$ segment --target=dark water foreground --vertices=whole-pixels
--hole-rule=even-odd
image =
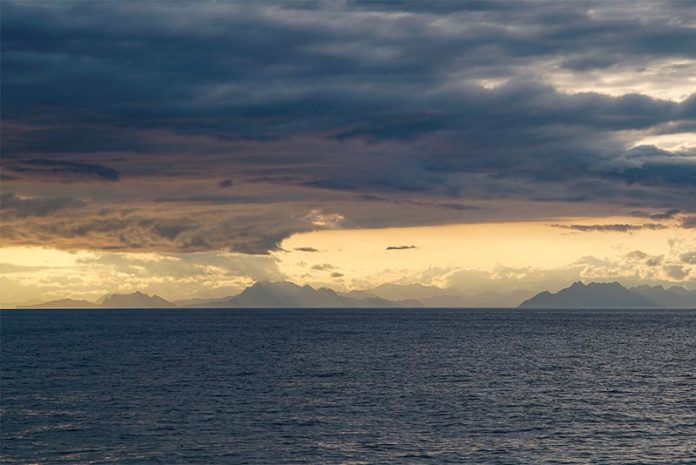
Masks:
[[[371,310],[283,310],[103,311],[3,311],[1,315],[2,423],[1,463],[258,464],[564,464],[696,464],[696,311]]]

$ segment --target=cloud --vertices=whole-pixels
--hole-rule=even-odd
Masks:
[[[312,253],[320,251],[318,249],[311,247],[298,247],[294,249],[296,251]]]
[[[201,287],[205,287],[202,283],[210,280],[213,275],[219,277],[243,277],[253,281],[274,280],[286,278],[278,269],[276,259],[268,256],[254,256],[225,253],[206,253],[179,254],[103,253],[87,258],[79,259],[77,264],[92,267],[98,267],[133,278],[146,279],[150,278],[162,280],[168,278],[185,280],[200,275]]]
[[[195,221],[185,218],[180,219],[178,218],[165,218],[158,221],[153,224],[153,232],[162,237],[170,240],[174,240],[186,231],[198,229],[200,225]]]
[[[410,245],[404,245],[400,246],[389,246],[385,249],[388,251],[393,250],[401,250],[416,249],[417,247],[418,246]]]
[[[683,218],[681,223],[681,227],[689,229],[696,228],[696,216],[688,216]]]
[[[487,291],[510,291],[520,289],[538,292],[545,290],[555,292],[577,281],[587,281],[606,282],[617,281],[626,286],[649,285],[662,285],[668,287],[676,284],[694,288],[696,284],[696,277],[693,273],[696,269],[680,261],[678,256],[651,256],[641,251],[632,251],[625,256],[609,259],[587,256],[566,266],[548,269],[528,267],[523,268],[499,266],[492,270],[443,270],[442,275],[436,278],[435,283],[445,287],[452,287],[466,293],[475,294]],[[425,282],[421,277],[419,282]]]
[[[72,177],[79,176],[96,177],[108,181],[114,182],[120,180],[120,173],[115,169],[96,163],[90,163],[78,161],[52,160],[50,159],[30,159],[26,160],[10,160],[9,167],[10,170],[18,173],[29,173],[35,176],[39,175],[55,177]]]
[[[626,254],[626,258],[630,260],[643,260],[649,257],[649,255],[639,250],[635,250],[630,252]]]
[[[176,202],[187,214],[167,219],[190,227],[154,227],[163,215],[156,207],[140,210],[141,219],[113,219],[114,233],[84,234],[109,247],[131,247],[142,234],[145,244],[191,250],[219,247],[266,254],[285,236],[310,229],[451,223],[483,215],[476,202],[523,201],[544,206],[525,210],[527,217],[546,217],[546,203],[566,202],[568,215],[598,205],[599,210],[692,211],[696,188],[694,150],[682,144],[670,151],[635,141],[693,131],[696,118],[696,95],[689,96],[696,44],[693,9],[683,2],[467,2],[457,5],[380,2],[261,2],[211,2],[194,6],[184,2],[132,3],[127,8],[117,2],[41,2],[7,1],[3,3],[3,181],[22,197],[70,181],[70,195],[106,205]],[[100,229],[101,219],[75,218],[73,227],[32,222],[9,225],[13,243],[36,243],[41,238],[90,247],[70,231]],[[401,210],[385,220],[372,210],[391,202]],[[271,216],[285,208],[297,216],[283,215],[285,226]],[[514,217],[519,210],[500,208],[498,219]],[[336,203],[339,194],[350,195],[355,203]],[[214,205],[224,226],[212,224]],[[220,196],[220,189],[233,186],[235,195]],[[254,205],[258,211],[240,214],[238,209]]]
[[[626,254],[624,257],[627,262],[632,263],[638,262],[644,264],[649,267],[653,267],[658,266],[663,263],[665,257],[661,255],[652,256],[643,252],[639,250],[635,250]]]
[[[667,276],[675,280],[681,280],[688,276],[689,272],[683,266],[679,265],[667,265],[663,267]]]
[[[0,195],[0,210],[6,219],[31,217],[34,216],[47,216],[61,210],[80,208],[85,206],[86,204],[83,200],[71,197],[46,197],[24,198],[17,197],[14,193],[8,192]]]
[[[345,276],[342,273],[338,272],[332,272],[330,275],[330,277],[335,278],[339,278]]]
[[[0,263],[0,274],[5,275],[3,274],[25,273],[29,273],[43,270],[50,269],[50,267],[42,266],[33,266],[17,265],[9,263]]]
[[[157,294],[169,299],[187,299],[192,297],[217,298],[233,295],[257,281],[280,281],[289,279],[278,268],[277,258],[266,256],[234,254],[224,252],[203,252],[175,254],[143,253],[116,253],[91,251],[69,254],[72,260],[53,263],[49,266],[24,266],[7,263],[0,265],[0,305],[7,306],[32,300],[44,301],[68,297],[90,300],[95,300],[105,294],[115,292],[129,293],[138,290],[151,294]]]
[[[327,263],[325,264],[320,264],[312,266],[313,271],[314,270],[323,271],[332,270],[336,268],[332,265]]]
[[[687,253],[681,254],[680,258],[682,262],[688,264],[692,265],[696,265],[696,252],[689,252]]]
[[[320,228],[335,229],[340,228],[348,224],[348,223],[344,215],[340,213],[325,213],[318,209],[314,209],[305,216],[305,220],[315,227]]]
[[[656,213],[652,213],[641,211],[635,211],[631,213],[635,216],[647,218],[655,220],[668,220],[673,218],[682,211],[678,209],[669,209],[662,212]]]
[[[550,226],[582,232],[632,232],[642,230],[657,230],[666,229],[668,226],[656,223],[649,223],[645,224],[606,224],[588,225],[572,224],[568,225],[562,224],[553,224]]]
[[[438,207],[459,211],[466,211],[475,210],[479,208],[475,206],[457,203],[441,203],[437,205],[440,206]]]
[[[143,203],[136,209],[109,209],[83,208],[78,210],[65,208],[62,215],[45,216],[35,215],[46,212],[45,204],[24,203],[10,210],[11,214],[0,225],[0,246],[34,245],[43,247],[49,239],[52,247],[63,249],[79,249],[113,251],[197,252],[211,250],[225,250],[256,255],[267,255],[270,251],[279,249],[281,241],[297,231],[309,231],[312,227],[297,212],[283,206],[269,207],[261,211],[243,207],[228,211],[209,210],[202,213],[194,208],[161,209],[156,205]],[[52,202],[49,206],[53,209],[66,207],[61,203],[56,205]]]

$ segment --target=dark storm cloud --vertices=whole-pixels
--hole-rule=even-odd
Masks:
[[[227,204],[240,204],[263,203],[267,202],[269,199],[259,196],[237,196],[209,194],[205,195],[190,195],[178,197],[159,197],[154,200],[163,203],[193,203],[216,204],[222,205]]]
[[[311,247],[297,247],[299,248],[295,248],[294,250],[302,252],[307,252],[311,253],[318,252],[318,249]]]
[[[664,225],[655,223],[651,223],[647,224],[611,224],[589,225],[582,225],[574,224],[570,225],[556,224],[550,225],[554,227],[583,232],[633,232],[643,230],[660,230],[668,228]]]
[[[466,211],[475,210],[479,208],[475,206],[457,203],[442,203],[437,205],[439,206],[439,207],[452,210],[461,211]]]
[[[48,237],[52,247],[70,249],[93,249],[105,251],[136,251],[191,252],[210,250],[227,250],[256,255],[266,255],[272,250],[278,250],[281,241],[297,231],[310,231],[311,224],[298,218],[297,212],[288,212],[288,208],[260,213],[239,212],[221,216],[219,212],[197,213],[196,220],[176,216],[179,211],[158,211],[145,208],[131,213],[123,214],[109,213],[105,215],[97,211],[82,210],[72,212],[63,204],[56,205],[53,199],[48,208],[41,204],[18,204],[11,198],[6,211],[3,195],[3,220],[0,224],[0,235],[3,245],[24,245],[45,246]],[[58,210],[63,210],[60,215],[47,215]]]
[[[193,230],[199,227],[198,223],[189,219],[161,219],[153,225],[153,231],[160,236],[170,240],[174,240],[186,231]]]
[[[419,2],[171,2],[5,1],[2,16],[2,76],[4,177],[10,182],[81,176],[113,181],[135,176],[154,178],[206,177],[211,186],[233,191],[246,182],[296,187],[321,206],[327,189],[357,192],[366,202],[405,193],[455,214],[472,208],[458,200],[500,199],[609,203],[637,208],[689,209],[696,192],[696,154],[644,146],[629,148],[622,134],[647,130],[651,135],[693,130],[696,118],[696,94],[679,103],[636,93],[613,97],[597,93],[565,93],[546,78],[552,70],[584,76],[594,72],[627,72],[639,79],[641,70],[657,62],[696,59],[696,6],[688,2],[529,2],[525,1]],[[230,243],[213,234],[195,235],[205,222],[192,217],[159,230],[170,241],[188,240],[192,249]],[[182,191],[168,201],[201,205],[263,204],[267,198]],[[257,239],[234,240],[236,250],[258,252],[275,248],[283,236],[307,227],[297,219],[287,228],[278,224]],[[253,215],[238,218],[235,233],[258,232]],[[147,225],[147,235],[159,233]]]
[[[696,216],[689,216],[683,218],[681,223],[681,227],[689,229],[696,228]]]
[[[6,163],[7,168],[17,173],[32,176],[45,176],[63,178],[86,177],[96,177],[108,181],[114,182],[120,180],[120,173],[115,169],[96,163],[89,163],[77,161],[71,161],[47,159],[36,159],[18,160],[11,158]]]
[[[69,197],[51,197],[29,198],[19,198],[13,193],[8,192],[0,195],[0,210],[4,219],[15,218],[22,218],[36,216],[46,216],[54,213],[60,210],[83,207],[87,204],[81,199]]]
[[[633,216],[648,218],[655,220],[668,220],[673,218],[682,211],[678,209],[669,209],[659,213],[650,213],[642,211],[636,211],[632,212]]]

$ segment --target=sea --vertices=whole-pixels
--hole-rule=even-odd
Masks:
[[[0,462],[6,464],[609,464],[696,464],[696,310],[360,309],[199,309],[195,310],[13,310],[0,312],[1,423]]]

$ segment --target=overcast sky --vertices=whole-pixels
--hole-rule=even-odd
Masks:
[[[390,1],[199,2],[71,1],[2,1],[2,170],[0,244],[5,250],[0,281],[10,291],[9,303],[66,292],[83,297],[110,290],[150,289],[171,298],[228,294],[258,279],[286,279],[348,289],[376,282],[406,282],[467,287],[452,276],[473,273],[496,288],[560,286],[562,279],[619,279],[624,283],[696,285],[696,2]],[[551,261],[535,238],[559,240],[559,251]],[[355,251],[357,237],[375,249]]]

